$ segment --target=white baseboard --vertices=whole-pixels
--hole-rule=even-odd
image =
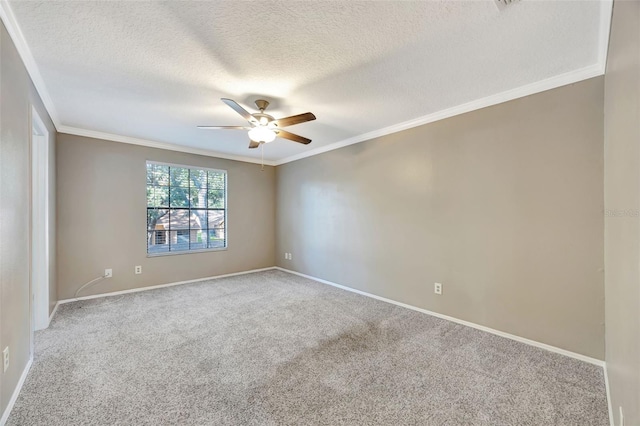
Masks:
[[[607,367],[605,362],[604,368],[603,366],[604,372],[604,376],[606,392],[608,409],[610,426],[615,426],[614,424],[614,420],[610,390],[609,380]]]
[[[114,296],[151,290],[168,287],[193,283],[204,281],[217,279],[260,272],[270,270],[276,269],[276,267],[269,267],[265,268],[251,270],[227,274],[207,277],[190,280],[169,283],[130,289],[119,291],[104,293],[74,298],[59,300],[57,304],[63,304],[83,300]]]
[[[54,307],[54,308],[49,317],[49,318],[48,322],[47,327],[49,326],[57,311],[60,304],[60,301],[58,301]]]
[[[270,267],[234,273],[189,280],[145,287],[62,300],[58,301],[49,319],[52,320],[60,304],[83,300],[120,295],[204,281],[271,270],[278,270],[296,275],[351,292],[389,303],[466,326],[533,346],[589,363],[603,368],[609,414],[610,424],[614,426],[608,375],[605,361],[600,360],[511,334],[446,315],[424,309],[379,296],[322,279],[280,267]],[[4,425],[17,398],[33,361],[32,357],[24,370],[17,387],[0,421],[0,426]]]
[[[25,367],[15,389],[3,414],[0,420],[0,426],[4,426],[8,419],[14,405],[18,397],[22,387],[26,379],[31,367],[33,362],[33,358],[31,357]]]
[[[493,334],[513,340],[563,355],[605,368],[605,362],[597,359],[573,352],[546,344],[525,338],[497,330],[484,326],[439,313],[420,308],[383,297],[355,289],[305,274],[279,267],[275,267],[275,269],[303,277],[325,284],[379,300],[436,317],[450,321],[470,327]]]

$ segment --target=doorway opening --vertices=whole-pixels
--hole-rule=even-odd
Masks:
[[[36,110],[32,107],[31,124],[31,241],[31,295],[32,331],[44,329],[49,326],[49,274],[50,266],[49,239],[49,133],[43,121]],[[31,349],[33,355],[33,334],[32,332]]]

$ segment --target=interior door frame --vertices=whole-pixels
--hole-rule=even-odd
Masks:
[[[36,110],[32,105],[30,134],[31,138],[30,150],[31,154],[31,258],[30,266],[31,286],[31,352],[33,356],[33,331],[47,328],[49,324],[49,273],[50,269],[49,236],[49,160],[50,156],[49,147],[49,131]]]

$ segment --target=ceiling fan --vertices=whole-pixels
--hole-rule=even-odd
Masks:
[[[272,142],[277,137],[279,137],[304,144],[309,144],[312,140],[289,132],[281,128],[310,121],[317,119],[315,115],[310,112],[277,119],[263,112],[269,105],[268,101],[261,99],[254,101],[260,112],[251,114],[236,102],[230,99],[222,98],[221,100],[248,121],[249,126],[198,126],[199,129],[234,129],[249,130],[248,133],[250,140],[249,148],[253,149],[258,147],[262,144]]]

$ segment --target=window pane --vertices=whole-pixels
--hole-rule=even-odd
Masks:
[[[206,249],[207,247],[207,230],[197,229],[199,230],[191,230],[191,250]]]
[[[225,247],[225,232],[224,228],[219,228],[215,229],[208,229],[209,241],[209,248],[218,248]]]
[[[208,174],[208,185],[209,189],[220,189],[225,190],[225,173],[209,171]]]
[[[180,244],[188,243],[189,241],[189,230],[178,230],[176,231],[177,239],[177,243]]]
[[[190,188],[190,199],[192,208],[207,208],[207,193],[206,189]]]
[[[191,210],[190,223],[192,230],[207,229],[207,210]]]
[[[169,212],[168,229],[172,230],[189,230],[189,209],[170,209]]]
[[[164,209],[147,209],[147,229],[150,230],[164,229],[168,224],[168,210]]]
[[[147,163],[147,184],[154,185],[158,185],[169,186],[169,166],[163,165],[153,164]]]
[[[188,251],[189,247],[188,238],[186,240],[182,235],[179,239],[178,234],[179,232],[184,233],[185,231],[188,235],[188,230],[169,230],[168,235],[170,246],[170,251]]]
[[[147,207],[168,207],[168,203],[169,187],[163,186],[153,186],[147,185]]]
[[[210,189],[207,194],[208,202],[208,208],[224,208],[225,197],[224,190],[215,190],[217,189],[212,190]]]
[[[189,233],[188,229],[186,230],[175,230],[171,229],[168,233],[170,241],[170,251],[183,251],[189,249]]]
[[[179,187],[173,187],[173,185],[170,189],[170,207],[189,207],[189,188]]]
[[[225,217],[224,210],[208,210],[208,228],[211,229],[216,228],[220,228],[225,226],[224,221]]]
[[[147,207],[153,207],[156,205],[154,201],[154,187],[152,186],[147,185],[146,189],[147,199]]]
[[[160,253],[169,251],[169,247],[167,237],[167,231],[148,231],[147,233],[148,253]]]
[[[171,179],[170,184],[171,187],[178,186],[185,187],[185,188],[189,186],[189,169],[185,168],[175,167],[170,167],[170,175]]]
[[[195,188],[206,189],[207,185],[207,170],[190,169],[191,186]]]

